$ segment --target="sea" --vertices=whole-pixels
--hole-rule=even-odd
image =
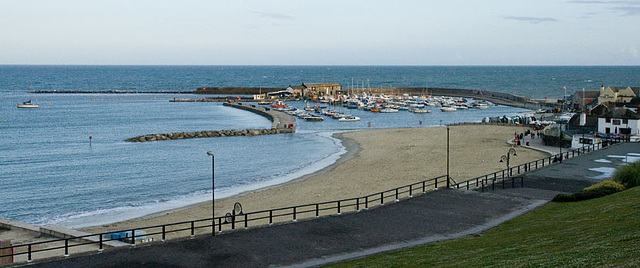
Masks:
[[[105,224],[129,219],[211,200],[212,180],[214,175],[216,199],[231,197],[240,193],[283,183],[317,171],[335,162],[346,151],[340,140],[331,137],[334,133],[370,129],[432,127],[450,123],[479,121],[486,117],[521,115],[525,110],[511,107],[495,106],[485,110],[472,109],[445,114],[436,109],[428,114],[399,113],[383,114],[338,108],[363,119],[357,122],[340,122],[330,119],[320,122],[299,121],[296,133],[247,137],[223,137],[138,143],[124,142],[127,138],[146,134],[229,129],[270,128],[272,122],[259,115],[209,102],[168,102],[174,98],[202,98],[202,95],[158,93],[192,91],[199,87],[283,87],[305,83],[337,82],[348,88],[432,87],[491,90],[535,98],[561,98],[581,89],[596,90],[602,86],[640,86],[640,67],[634,66],[66,66],[0,65],[0,218],[42,225],[52,224],[75,228]],[[96,91],[90,94],[31,94],[37,91]],[[15,104],[29,100],[41,105],[36,109],[17,109]],[[136,94],[108,94],[100,92],[116,90],[141,92]],[[304,102],[289,102],[293,107],[303,108]],[[214,152],[215,158],[208,156],[207,151]]]

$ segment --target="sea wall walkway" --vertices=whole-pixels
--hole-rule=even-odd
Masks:
[[[232,130],[219,130],[211,131],[189,132],[182,132],[159,134],[150,134],[138,136],[131,138],[125,140],[129,142],[142,142],[167,140],[214,137],[241,136],[250,136],[287,133],[294,133],[296,128],[296,121],[294,117],[285,113],[270,109],[254,105],[247,105],[240,103],[225,102],[223,105],[252,112],[264,116],[272,121],[272,127],[269,129],[254,129]]]
[[[640,143],[625,143],[615,145],[541,168],[525,175],[522,188],[510,188],[484,192],[449,189],[443,189],[395,203],[386,204],[370,210],[327,217],[290,224],[286,224],[226,233],[215,237],[205,235],[183,240],[170,240],[122,249],[107,249],[101,254],[77,255],[48,262],[32,263],[33,266],[44,267],[77,266],[88,267],[107,267],[130,266],[257,267],[280,266],[309,267],[361,257],[381,252],[466,236],[482,232],[547,203],[558,193],[575,191],[601,180],[591,178],[595,172],[589,170],[594,164],[619,165],[623,158],[619,157],[640,152]],[[619,159],[610,163],[595,160],[607,158]]]

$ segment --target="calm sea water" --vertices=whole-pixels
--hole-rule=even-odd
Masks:
[[[28,94],[30,84],[32,90],[99,90],[188,91],[203,86],[257,86],[272,87],[324,81],[351,84],[351,78],[372,86],[418,86],[484,89],[509,92],[532,97],[561,97],[561,87],[595,89],[600,85],[637,86],[638,67],[385,67],[203,66],[0,66],[0,217],[37,224],[55,224],[76,227],[107,223],[209,200],[211,193],[211,159],[205,151],[213,151],[216,155],[216,197],[224,197],[248,190],[284,182],[322,168],[334,162],[345,151],[339,141],[330,137],[332,133],[354,129],[434,126],[453,122],[478,121],[487,116],[513,115],[523,110],[507,107],[493,107],[487,110],[473,110],[450,113],[413,114],[404,112],[393,114],[377,114],[356,110],[347,111],[361,117],[363,121],[346,123],[329,120],[322,122],[299,122],[297,133],[289,135],[211,138],[141,143],[126,143],[124,139],[143,134],[226,129],[269,128],[271,123],[267,119],[251,113],[223,106],[219,103],[171,103],[167,100],[174,97],[202,97],[193,95],[147,94]],[[41,104],[40,109],[16,109],[16,103],[30,98]],[[304,103],[298,102],[291,105],[302,107]]]

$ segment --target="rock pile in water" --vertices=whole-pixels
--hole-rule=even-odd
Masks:
[[[292,133],[295,131],[292,129],[279,129],[274,128],[270,129],[255,129],[233,130],[202,131],[198,132],[182,132],[163,134],[151,134],[139,136],[127,139],[124,141],[131,142],[141,142],[154,141],[169,140],[184,139],[199,138],[216,137],[239,136],[251,136],[275,134],[288,133]]]

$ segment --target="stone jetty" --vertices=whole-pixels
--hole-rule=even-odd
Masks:
[[[255,105],[244,105],[241,103],[233,103],[229,102],[223,104],[223,105],[245,110],[259,114],[266,117],[272,121],[272,129],[254,129],[232,130],[222,130],[191,132],[183,132],[160,134],[149,134],[126,139],[127,142],[142,142],[153,141],[170,140],[215,137],[242,136],[250,136],[276,134],[289,133],[295,133],[296,123],[295,118],[285,113],[262,107]]]

